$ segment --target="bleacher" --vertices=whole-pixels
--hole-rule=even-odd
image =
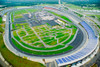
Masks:
[[[74,54],[65,57],[67,57],[59,58],[59,59],[56,59],[56,62],[57,62],[58,66],[67,65],[67,64],[72,64],[72,65],[74,64],[73,62],[78,62],[78,60],[81,60],[91,54],[95,49],[97,47],[98,39],[95,35],[94,31],[92,29],[86,22],[83,21],[83,22],[80,23],[81,24],[87,32],[88,33],[88,37],[89,39],[88,39],[88,43],[86,43],[86,46],[84,48],[82,48],[83,49],[77,52],[77,53],[74,53]],[[73,64],[72,63],[73,63]]]

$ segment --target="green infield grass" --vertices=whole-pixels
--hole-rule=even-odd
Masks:
[[[28,13],[25,9],[24,10],[20,10],[14,11],[14,16],[20,15],[23,14]]]
[[[18,23],[16,22],[15,21],[12,25],[13,34],[10,34],[14,36],[14,38],[12,37],[12,41],[17,48],[25,52],[38,55],[52,55],[57,54],[71,50],[71,49],[75,47],[73,47],[69,45],[66,47],[65,47],[74,37],[76,33],[77,29],[77,27],[75,25],[71,24],[72,22],[69,18],[66,17],[50,11],[48,11],[48,12],[53,14],[65,20],[58,19],[61,21],[62,21],[63,25],[58,24],[56,25],[51,26],[47,21],[45,24],[35,26],[31,26],[31,24],[26,22],[27,23],[19,23],[22,21],[18,21]],[[22,15],[22,14],[30,12],[35,12],[38,10],[32,9],[24,9],[24,13],[23,10],[19,10],[14,12],[14,16],[16,17],[18,16],[20,17],[18,18],[23,18],[19,16],[23,16]],[[67,24],[64,20],[68,21],[69,22],[71,22],[69,23],[68,23]],[[37,20],[37,19],[34,15],[35,19],[33,20]],[[51,53],[46,52],[46,50],[50,52]],[[17,14],[15,13],[18,12]],[[19,43],[16,42],[18,41]],[[54,51],[51,51],[52,50]]]
[[[55,51],[45,52],[38,51],[30,50],[21,46],[21,45],[12,38],[12,41],[17,48],[25,52],[37,55],[53,55],[57,54],[68,51],[69,50],[73,48],[73,47],[69,45],[69,46],[63,49]]]

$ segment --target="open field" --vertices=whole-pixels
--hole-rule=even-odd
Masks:
[[[91,14],[87,14],[87,16],[94,16],[98,18],[99,19],[100,19],[100,15]]]
[[[14,22],[13,13],[12,11],[11,15],[11,19],[12,23]]]
[[[100,22],[100,15],[93,15],[97,17]]]
[[[39,11],[36,9],[23,9],[25,10],[20,10],[14,11],[14,15],[15,19],[22,18],[23,18],[23,14],[33,13],[34,12]],[[12,19],[13,19],[13,18],[12,17]]]
[[[38,11],[38,9],[27,9],[28,12],[34,12]]]
[[[21,45],[12,38],[12,42],[14,43],[16,47],[19,47],[17,48],[23,51],[31,54],[40,55],[53,55],[57,54],[68,51],[69,50],[73,48],[73,47],[69,45],[69,46],[63,49],[55,51],[45,52],[38,51],[30,50],[21,46]]]
[[[3,33],[4,31],[5,24],[4,23],[2,20],[2,17],[0,17],[0,33]]]
[[[4,29],[2,27],[0,27],[0,33],[3,33],[4,32]],[[1,25],[0,25],[1,26]]]
[[[42,48],[45,46],[43,44],[39,42],[41,40],[39,39],[38,38],[32,29],[25,23],[26,24],[18,24],[16,25],[20,27],[16,28],[19,29],[18,32],[19,36],[18,36],[16,31],[13,31],[13,34],[16,39],[25,46],[31,48],[31,49],[44,50],[48,50],[53,49],[54,51],[54,48],[56,49],[60,47],[58,46],[62,46],[60,45],[56,46],[56,47],[48,48]],[[68,40],[69,35],[69,31],[71,34],[71,30],[63,29],[52,29],[49,27],[45,25],[39,25],[41,26],[37,26],[33,27],[33,28],[41,38],[42,39],[45,44],[46,42],[46,45],[51,45],[49,46],[56,45],[57,44],[57,40],[54,38],[56,34],[56,38],[57,38],[59,43],[60,43],[66,40],[67,38]],[[26,44],[23,42],[22,41],[20,38],[21,36],[23,40],[28,43],[32,43],[32,46],[30,46]],[[26,28],[24,29],[22,29],[21,25],[24,25],[22,26]],[[28,35],[26,35],[25,29],[26,30]],[[73,31],[74,34],[73,35],[77,32],[75,31]],[[39,47],[40,48],[32,47],[35,46]],[[21,33],[22,33],[25,32],[22,36]],[[19,32],[22,31],[24,32]],[[73,39],[72,37],[71,40]],[[51,36],[53,37],[50,37]]]
[[[2,17],[0,17],[0,24],[4,22],[2,22]]]
[[[14,16],[26,13],[28,13],[25,9],[24,10],[20,10],[14,11]]]
[[[79,17],[83,17],[83,15],[76,12],[73,13],[77,14]]]

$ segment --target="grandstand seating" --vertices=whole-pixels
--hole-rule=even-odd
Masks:
[[[57,59],[56,60],[56,61],[58,65],[58,66],[63,65],[65,65],[72,62],[72,61],[76,61],[76,63],[79,59],[82,60],[81,58],[84,58],[90,54],[92,53],[90,52],[93,52],[97,45],[97,41],[98,41],[97,37],[96,37],[94,32],[90,26],[85,22],[84,21],[80,23],[84,28],[87,32],[89,40],[88,39],[88,43],[86,43],[86,46],[81,50],[76,53],[73,54],[66,57],[61,58]]]

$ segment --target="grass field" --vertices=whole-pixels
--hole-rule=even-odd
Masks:
[[[38,38],[32,30],[28,25],[29,24],[24,23],[26,24],[17,24],[17,26],[19,26],[23,25],[23,27],[27,28],[25,29],[28,33],[28,34],[27,36],[25,32],[23,35],[20,34],[24,32],[20,32],[22,31],[26,32],[22,29],[22,27],[16,29],[19,29],[18,33],[20,37],[21,35],[22,39],[28,43],[34,43],[32,44],[33,46],[32,46],[28,45],[21,40],[18,36],[16,31],[13,31],[13,34],[16,39],[23,45],[26,47],[33,49],[40,50],[54,50],[59,48],[63,48],[65,46],[63,45],[59,45],[55,47],[49,48],[44,48],[44,46],[41,42],[37,42],[40,40]],[[44,25],[39,25],[41,26],[37,26],[33,27],[40,36],[44,42],[44,43],[49,44],[51,44],[52,47],[53,43],[55,46],[57,44],[57,40],[55,39],[54,38],[54,37],[50,37],[49,35],[55,36],[55,32],[57,32],[56,35],[57,35],[56,38],[60,38],[58,39],[59,43],[60,43],[67,39],[69,37],[69,33],[66,32],[71,32],[71,30],[63,29],[57,29],[59,30],[55,29],[50,29],[50,27],[48,27],[49,25],[48,26]],[[72,40],[73,39],[72,35],[71,38],[69,40]],[[73,30],[74,34],[73,35],[77,32]],[[49,37],[44,37],[44,36],[48,36]],[[38,46],[36,47],[32,47],[35,46]],[[72,25],[71,27],[73,27]],[[48,28],[48,32],[47,30]],[[45,31],[45,35],[44,33]],[[67,41],[69,42],[71,41]]]
[[[0,33],[3,33],[4,32],[4,29],[2,27],[0,27]],[[1,25],[0,25],[1,26]]]
[[[24,10],[20,10],[14,11],[14,16],[20,15],[26,13],[28,13],[25,9]]]
[[[12,24],[14,21],[14,17],[13,19],[14,15],[13,17],[13,12],[11,12],[11,18]]]
[[[18,32],[19,36],[21,37],[26,35],[26,32],[22,29],[21,28]]]
[[[14,24],[12,24],[12,29],[15,30],[16,29]]]
[[[27,14],[31,12],[32,13],[33,12],[39,11],[37,9],[24,9],[24,10],[17,10],[17,11],[14,11],[14,17],[15,17],[15,19],[18,19],[18,18],[23,18],[23,15],[22,14]],[[14,21],[12,20],[12,21]],[[13,18],[12,18],[13,19]]]
[[[38,11],[38,9],[27,9],[28,12],[34,12]]]
[[[30,50],[21,46],[21,45],[12,38],[12,42],[14,43],[16,47],[19,47],[17,48],[25,52],[37,55],[53,55],[57,54],[68,51],[69,50],[73,48],[73,47],[69,45],[69,46],[63,49],[55,51],[45,52],[38,51]]]
[[[94,19],[96,17],[100,22],[100,15],[88,14],[86,15],[88,16],[92,16],[90,17],[95,16]]]
[[[0,17],[0,24],[4,22],[2,22],[2,17]]]
[[[66,37],[66,36],[69,36],[69,33],[66,33],[69,32],[70,30],[67,30],[67,29],[52,29],[51,28],[45,25],[36,26],[32,28],[37,32],[37,34],[42,38],[42,40],[44,41],[44,43],[46,43],[47,45],[51,45],[52,44],[53,45],[53,44],[56,45],[57,44],[57,40],[54,37],[56,37],[57,39],[61,38],[62,36],[65,36]],[[35,34],[33,31],[28,25],[25,25],[23,24],[24,27],[24,26],[26,31],[27,31],[28,34],[27,36],[23,36],[23,38],[22,38],[24,41],[26,41],[27,43],[34,43],[34,42],[39,41],[38,37]],[[24,33],[27,33],[24,31],[24,29],[21,29],[22,27],[21,25],[17,24],[17,26],[19,26],[17,29],[20,29],[20,30],[18,31],[19,36],[21,36],[22,37],[21,35],[23,33],[23,35],[26,35]],[[74,26],[72,26],[70,28],[73,28]],[[52,36],[51,38],[50,36]],[[36,40],[34,41],[34,40]],[[68,28],[68,27],[67,27]],[[23,31],[23,32],[22,31]],[[24,32],[24,33],[23,33]],[[56,32],[57,32],[57,33]],[[74,33],[75,34],[75,33]],[[49,42],[48,42],[49,41]],[[60,43],[60,42],[59,43]]]
[[[76,12],[73,13],[77,14],[79,17],[83,17],[83,15]]]
[[[98,19],[100,22],[100,15],[95,15]]]
[[[5,23],[2,21],[2,17],[0,17],[0,33],[3,33],[4,31],[4,29],[3,29],[5,26],[6,25],[2,23]]]

